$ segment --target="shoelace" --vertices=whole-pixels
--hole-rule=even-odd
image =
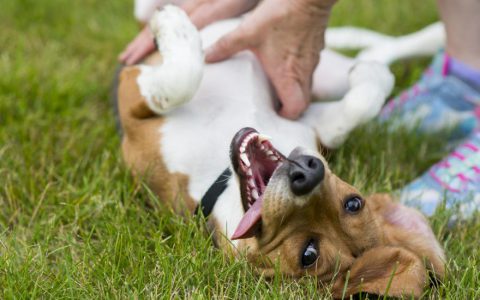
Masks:
[[[476,132],[470,141],[468,141],[461,145],[446,158],[445,160],[441,162],[429,172],[430,176],[442,186],[452,192],[460,193],[463,189],[457,185],[466,186],[471,183],[480,183],[480,132]]]
[[[433,75],[433,70],[429,66],[422,75],[421,79],[410,88],[404,91],[398,96],[393,100],[388,103],[384,110],[383,114],[389,114],[399,107],[404,105],[408,100],[419,95],[425,91],[423,81]]]

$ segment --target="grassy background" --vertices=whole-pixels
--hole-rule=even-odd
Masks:
[[[311,277],[295,283],[277,276],[271,283],[255,276],[243,261],[231,262],[215,249],[199,220],[183,220],[162,208],[158,201],[128,175],[122,164],[119,151],[119,142],[109,101],[109,87],[119,51],[138,30],[132,16],[132,1],[2,0],[0,13],[0,298],[154,298],[161,297],[230,298],[329,297]],[[438,140],[398,133],[388,135],[382,128],[370,125],[356,131],[341,150],[330,155],[333,169],[342,177],[366,191],[390,191],[411,180],[446,153]],[[432,218],[436,234],[443,240],[449,259],[447,280],[439,288],[427,291],[426,297],[469,299],[480,298],[480,253],[477,245],[480,240],[480,222],[474,221],[446,230],[446,214],[441,212]],[[391,34],[408,33],[437,20],[434,1],[341,0],[334,10],[331,23],[335,25],[352,25],[365,26]],[[397,80],[396,92],[415,81],[429,60],[415,60],[393,66]],[[153,205],[151,209],[144,204],[147,200]]]

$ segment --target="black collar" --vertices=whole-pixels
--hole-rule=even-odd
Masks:
[[[205,217],[210,215],[218,199],[225,190],[227,186],[227,183],[230,178],[232,174],[230,168],[226,168],[222,173],[209,188],[200,201],[200,205],[196,207],[194,214],[197,215],[200,209]]]

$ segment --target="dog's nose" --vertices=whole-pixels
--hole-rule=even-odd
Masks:
[[[301,155],[294,158],[290,159],[290,163],[288,175],[290,183],[290,187],[292,191],[295,195],[300,196],[310,193],[314,188],[316,186],[323,180],[325,172],[323,162],[319,159],[315,157],[307,155]]]

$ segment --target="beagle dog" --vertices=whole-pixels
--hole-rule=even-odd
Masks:
[[[306,275],[316,276],[319,281],[332,285],[332,293],[337,299],[362,292],[380,295],[419,297],[432,278],[440,280],[444,277],[445,256],[426,219],[417,211],[392,201],[388,195],[367,195],[333,174],[319,147],[337,148],[353,128],[371,119],[378,113],[393,85],[393,77],[386,65],[378,62],[349,59],[329,50],[323,50],[321,62],[314,74],[313,91],[316,98],[338,100],[327,102],[314,102],[298,121],[287,120],[277,115],[269,82],[254,55],[245,51],[221,63],[203,65],[203,49],[239,24],[239,20],[229,20],[216,23],[198,33],[182,10],[173,6],[167,6],[153,16],[151,23],[159,51],[139,65],[123,68],[119,76],[117,99],[122,131],[122,150],[124,161],[135,175],[144,179],[159,198],[178,213],[202,213],[207,217],[217,245],[226,252],[250,262],[255,270],[267,277],[278,271],[296,278]],[[375,36],[368,44],[380,42],[382,36]]]

